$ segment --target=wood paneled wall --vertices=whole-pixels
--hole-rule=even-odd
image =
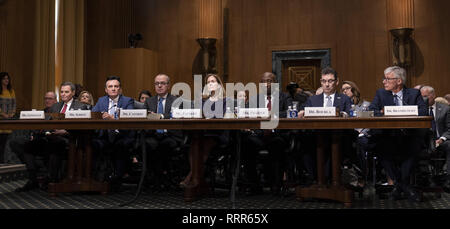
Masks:
[[[85,42],[86,50],[85,54],[86,66],[84,85],[87,90],[92,91],[95,101],[100,97],[104,95],[105,80],[109,75],[111,50],[116,49],[129,47],[128,40],[128,34],[135,33],[135,19],[134,8],[135,0],[88,0],[86,3],[86,40]],[[135,98],[137,95],[127,95]]]
[[[328,43],[332,49],[332,64],[339,72],[341,80],[351,80],[358,84],[365,99],[371,100],[377,88],[382,87],[383,70],[392,63],[390,51],[391,41],[388,29],[400,23],[409,23],[416,27],[413,36],[416,48],[413,76],[410,76],[411,84],[429,84],[435,87],[439,95],[450,92],[449,76],[450,68],[448,64],[450,49],[450,22],[446,17],[450,9],[450,2],[445,0],[401,0],[406,4],[398,5],[396,0],[345,0],[223,0],[223,6],[229,8],[229,34],[223,34],[229,37],[229,82],[256,82],[262,72],[271,71],[271,49],[279,47],[313,47]],[[123,9],[117,12],[120,0],[88,0],[87,66],[86,84],[97,89],[97,95],[103,93],[103,81],[108,68],[107,58],[111,48],[124,48],[123,39],[125,35],[123,30],[117,31],[117,20],[124,20],[131,16],[135,24],[127,27],[133,27],[134,31],[142,33],[144,38],[140,46],[158,52],[158,70],[171,76],[173,82],[192,82],[192,66],[195,57],[200,48],[195,41],[199,33],[199,3],[195,0],[134,0],[134,9]],[[413,8],[414,15],[397,15],[395,9],[400,7]],[[218,43],[219,57],[224,52],[220,49],[224,43],[220,39]],[[219,58],[219,70],[222,72],[222,60]]]
[[[6,71],[10,73],[13,87],[16,93],[17,105],[17,110],[30,109],[32,100],[31,95],[32,86],[33,64],[34,20],[35,22],[35,2],[27,0],[7,0],[0,7],[0,71]]]
[[[415,63],[414,63],[416,75],[413,79],[414,85],[421,84],[431,85],[435,88],[438,96],[442,96],[450,93],[450,20],[448,17],[450,10],[450,1],[444,0],[414,0],[415,30],[414,34],[415,46]]]
[[[335,0],[228,0],[224,7],[229,7],[229,81],[247,83],[259,80],[259,75],[266,71],[272,71],[271,59],[271,47],[306,45],[312,47],[316,45],[329,44],[336,59],[332,60],[333,65],[339,72],[342,80],[354,80],[369,97],[373,97],[375,88],[381,86],[382,71],[389,63],[389,51],[388,34],[386,30],[386,1],[356,0],[343,1]],[[177,81],[192,81],[191,73],[193,60],[199,48],[195,41],[199,29],[196,17],[196,1],[172,0],[165,1],[153,0],[136,0],[136,25],[138,30],[144,34],[144,47],[157,51],[159,56],[159,70],[172,76]],[[219,50],[221,44],[219,40]]]

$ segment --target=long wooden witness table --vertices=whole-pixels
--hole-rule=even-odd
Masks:
[[[0,120],[0,129],[12,130],[21,129],[31,130],[36,129],[92,130],[99,129],[167,129],[188,130],[192,138],[191,147],[193,147],[192,178],[191,182],[185,190],[185,201],[192,201],[203,193],[205,185],[203,155],[208,152],[201,152],[201,130],[231,130],[260,129],[263,119],[183,119],[161,120],[132,119],[110,120],[92,120]],[[353,193],[342,186],[340,180],[340,170],[341,158],[339,133],[331,130],[364,128],[379,129],[418,128],[431,128],[431,117],[384,117],[362,118],[338,118],[280,119],[277,129],[306,129],[329,130],[332,135],[332,185],[326,185],[323,170],[323,146],[318,146],[317,150],[318,164],[318,184],[307,188],[297,188],[296,194],[299,200],[308,197],[330,199],[342,202],[347,206],[351,205]],[[63,185],[55,186],[50,192],[100,191],[105,193],[104,187],[93,181],[90,175],[90,167],[85,169],[87,177],[73,176],[73,161],[82,158],[80,151],[77,157],[69,155],[69,165],[68,178]],[[90,146],[84,150],[90,155]],[[73,185],[67,185],[69,181]]]

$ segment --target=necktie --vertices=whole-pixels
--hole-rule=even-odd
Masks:
[[[433,107],[431,105],[430,109],[429,114],[432,118],[431,125],[432,123],[432,129],[434,138],[437,139],[438,136],[436,128],[436,123],[434,117]]]
[[[394,102],[395,106],[399,106],[398,95],[394,94],[396,95],[393,95],[394,99]]]
[[[272,108],[271,97],[272,96],[268,96],[267,98],[268,102],[267,107],[270,112]]]
[[[64,104],[64,106],[61,112],[62,114],[66,114],[65,113],[67,109],[67,104]]]
[[[332,107],[333,106],[331,98],[331,96],[327,96],[327,102],[326,106],[328,107]]]
[[[164,114],[164,110],[163,103],[164,98],[161,97],[159,100],[157,111],[158,114]],[[158,129],[157,132],[158,133],[162,134],[163,132],[164,134],[164,130],[160,129]]]

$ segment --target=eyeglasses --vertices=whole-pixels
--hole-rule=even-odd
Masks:
[[[351,90],[353,88],[351,87],[346,87],[341,89],[343,90],[341,91]]]
[[[154,85],[157,86],[161,85],[164,86],[168,85],[168,82],[155,82]]]
[[[399,79],[397,78],[383,78],[382,80],[383,82],[386,81]]]
[[[320,80],[321,83],[324,84],[328,83],[331,84],[335,82],[337,80],[333,80],[329,79],[331,80]]]

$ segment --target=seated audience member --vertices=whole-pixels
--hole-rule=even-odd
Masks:
[[[236,93],[236,102],[235,107],[244,108],[248,107],[248,99],[247,92],[245,91],[240,91]]]
[[[16,136],[10,140],[8,144],[9,144],[11,151],[19,158],[21,162],[25,163],[24,159],[23,158],[23,153],[25,145],[26,144],[30,141],[31,141],[31,137],[34,133],[36,135],[41,131],[21,130],[16,130],[12,133]],[[56,103],[57,103],[57,98],[55,92],[49,91],[44,96],[44,111],[45,113],[49,113],[50,108]]]
[[[123,177],[126,173],[127,168],[129,165],[129,160],[131,156],[130,151],[134,140],[135,132],[127,130],[100,130],[98,136],[93,141],[93,147],[103,155],[107,152],[111,152],[112,159],[114,163],[114,174],[111,180],[111,187],[113,191],[117,191],[121,186]],[[120,78],[116,76],[111,76],[106,79],[105,87],[105,91],[107,95],[100,98],[92,110],[92,112],[102,112],[102,118],[108,120],[114,120],[119,118],[119,109],[134,109],[134,99],[121,95],[121,85]]]
[[[444,97],[447,101],[450,105],[450,94],[446,94]]]
[[[443,187],[446,192],[450,192],[450,129],[450,108],[448,105],[437,103],[434,98],[436,97],[434,88],[428,86],[424,86],[421,90],[422,97],[427,98],[429,115],[433,117],[432,126],[431,130],[433,139],[436,143],[432,147],[442,151],[446,154],[447,176],[445,181]]]
[[[420,85],[416,85],[414,88],[414,89],[421,90],[421,88],[425,85],[418,84]]]
[[[315,94],[311,91],[305,91],[307,90],[303,91],[303,94],[304,92],[306,96],[307,95],[309,97],[313,96]]]
[[[440,103],[446,105],[450,105],[448,101],[443,97],[436,97],[435,100],[436,103]]]
[[[138,101],[142,103],[145,103],[146,99],[150,98],[151,96],[151,95],[150,91],[146,90],[142,90],[139,94],[138,97]]]
[[[257,175],[257,165],[258,153],[262,150],[266,150],[269,152],[268,157],[268,163],[266,163],[265,174],[268,178],[270,188],[273,195],[280,195],[283,184],[284,176],[286,169],[286,153],[289,131],[269,130],[247,130],[247,134],[243,134],[242,148],[242,155],[245,173],[247,176],[248,184],[245,188],[246,195],[262,194],[263,185]],[[286,118],[286,112],[288,108],[288,102],[290,106],[293,101],[286,99],[286,94],[275,88],[274,93],[277,93],[272,95],[272,84],[277,82],[276,77],[273,73],[267,72],[261,75],[260,79],[260,83],[266,87],[267,95],[262,92],[257,96],[250,98],[250,106],[256,104],[257,108],[268,108],[269,112],[275,112],[272,108],[274,104],[278,103],[278,117],[282,118]]]
[[[49,178],[46,182],[54,183],[59,181],[61,179],[60,175],[61,171],[62,158],[66,152],[66,148],[68,144],[69,140],[68,138],[70,134],[67,130],[52,130],[50,131],[37,131],[32,133],[30,140],[25,142],[23,147],[12,142],[10,144],[13,149],[26,164],[29,180],[24,186],[15,190],[18,192],[28,191],[39,187],[37,177],[37,173],[36,156],[40,156],[44,158],[44,160],[48,160],[48,166]],[[49,113],[59,113],[63,114],[67,111],[72,110],[87,110],[86,105],[74,100],[75,89],[75,85],[70,82],[64,82],[60,88],[60,97],[63,102],[55,103],[48,109]],[[47,93],[46,97],[52,98],[51,93]],[[46,105],[48,105],[48,101],[46,100]]]
[[[299,86],[298,84],[294,82],[290,82],[286,88],[287,90],[286,99],[292,100],[292,102],[297,102],[298,104],[297,110],[303,104],[304,104],[309,96],[303,92],[303,91]]]
[[[11,118],[15,115],[16,109],[16,103],[15,92],[13,88],[12,90],[11,78],[7,72],[1,72],[0,75],[0,119],[7,119]],[[11,130],[0,130],[0,164],[4,163],[4,152],[6,145],[8,137],[12,132]]]
[[[46,93],[44,97],[44,104],[45,106],[44,111],[45,113],[49,113],[50,109],[54,104],[58,102],[57,99],[55,92],[50,91]]]
[[[321,95],[323,93],[323,89],[324,88],[320,87],[315,91],[315,95]]]
[[[79,97],[79,101],[84,104],[86,104],[88,110],[91,110],[94,106],[94,100],[91,94],[87,91],[81,91]]]
[[[145,143],[147,144],[146,150],[149,156],[147,161],[148,167],[152,176],[154,184],[158,189],[165,188],[172,185],[168,182],[170,181],[167,170],[170,157],[174,152],[176,148],[182,144],[183,140],[183,133],[179,130],[158,130],[154,131],[147,131]],[[178,98],[169,93],[170,85],[170,77],[164,74],[160,74],[155,77],[154,82],[156,95],[145,100],[144,108],[148,110],[151,113],[161,114],[162,119],[170,119],[170,115],[173,103]]]
[[[349,97],[343,94],[337,92],[337,87],[339,84],[339,78],[336,71],[332,67],[328,67],[323,69],[321,73],[321,77],[320,81],[322,86],[319,88],[323,90],[323,93],[318,95],[313,96],[308,98],[307,102],[301,108],[299,113],[299,117],[302,118],[304,117],[304,107],[336,107],[339,111],[344,112],[348,114],[350,110],[352,102]],[[316,138],[314,134],[301,139],[303,145],[308,147],[303,156],[304,165],[307,172],[310,176],[316,176],[315,167],[316,163],[314,162],[316,153]],[[328,157],[326,161],[326,169],[325,174],[329,177],[330,167],[330,158]],[[323,140],[326,142],[331,142],[330,136],[328,136]],[[326,132],[322,131],[321,133],[325,136]]]
[[[421,149],[424,136],[424,131],[421,129],[398,129],[390,130],[389,129],[378,131],[372,130],[380,160],[387,174],[394,182],[394,188],[389,195],[391,199],[397,199],[401,198],[403,192],[412,201],[422,201],[422,195],[416,191],[410,183],[410,178],[413,172],[415,163],[417,156]],[[405,87],[406,79],[406,70],[397,66],[387,68],[384,72],[383,82],[384,88],[377,90],[376,94],[369,108],[371,110],[373,110],[376,116],[381,116],[385,106],[418,105],[419,116],[423,116],[427,115],[427,109],[419,90]]]

